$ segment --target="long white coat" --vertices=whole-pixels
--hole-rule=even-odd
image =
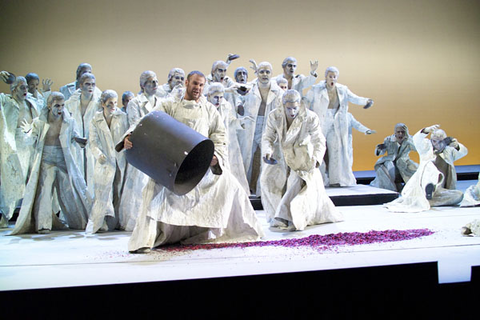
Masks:
[[[215,175],[210,168],[204,177],[194,189],[182,196],[177,195],[161,185],[150,179],[143,193],[144,202],[135,227],[129,242],[129,251],[133,251],[143,248],[150,248],[160,245],[184,240],[196,242],[201,242],[211,240],[221,241],[237,239],[248,240],[254,240],[263,234],[247,194],[241,187],[225,166],[227,156],[226,135],[224,126],[221,118],[215,107],[202,96],[198,102],[184,100],[180,101],[164,100],[156,110],[163,111],[213,141],[218,162]]]
[[[352,134],[353,129],[354,129],[362,133],[367,134],[367,131],[371,130],[357,120],[355,118],[352,114],[348,112],[347,114],[348,126],[348,154],[349,164],[348,168],[351,172],[353,176],[353,132]]]
[[[262,189],[262,204],[266,212],[267,220],[271,221],[274,218],[291,221],[297,230],[302,230],[309,225],[339,221],[343,220],[342,214],[336,208],[326,193],[320,173],[316,166],[322,162],[325,151],[325,139],[320,129],[318,117],[311,111],[301,107],[300,111],[288,130],[284,110],[276,109],[269,114],[265,131],[262,140],[262,157],[268,153],[279,162],[275,165],[265,165],[261,177]],[[274,145],[278,145],[279,149]]]
[[[304,97],[304,93],[303,91],[311,86],[316,82],[317,78],[317,77],[310,74],[306,76],[302,74],[298,74],[300,75],[295,75],[292,79],[291,88],[289,89],[294,89],[300,93],[302,97]],[[283,73],[274,78],[275,82],[276,81],[283,78],[286,79],[284,74]]]
[[[262,100],[261,94],[258,86],[258,82],[255,82],[250,92],[245,97],[245,112],[243,117],[245,120],[244,122],[245,130],[237,132],[240,148],[242,155],[245,172],[248,173],[251,168],[253,157],[253,153],[252,151],[256,125],[256,121]],[[265,111],[265,120],[263,126],[263,130],[265,130],[266,124],[266,118],[271,111],[277,108],[282,108],[282,96],[284,92],[276,83],[276,81],[272,80],[270,90],[267,97],[267,101]],[[247,119],[254,119],[250,120]]]
[[[237,130],[244,130],[241,125],[241,120],[237,118],[237,114],[231,104],[227,101],[224,98],[217,110],[220,114],[225,127],[227,135],[228,155],[228,167],[230,171],[247,193],[250,192],[246,174],[244,168],[237,136]]]
[[[138,214],[141,209],[143,199],[142,196],[142,192],[148,181],[148,176],[133,166],[127,166],[125,177],[125,181],[120,202],[119,213],[121,229],[123,228],[127,231],[133,231]],[[162,100],[158,97],[154,97],[152,105],[144,93],[140,93],[127,104],[127,112],[129,131],[134,129],[142,117],[147,114],[160,104]]]
[[[0,180],[0,208],[3,213],[2,220],[9,220],[12,216],[17,204],[23,197],[26,183],[31,164],[31,155],[33,151],[33,146],[26,144],[24,135],[22,129],[17,127],[20,108],[16,100],[10,94],[0,94]],[[27,99],[26,102],[31,114],[32,118],[38,117],[38,112],[35,104]]]
[[[87,228],[87,232],[94,233],[98,231],[102,226],[106,216],[115,217],[121,222],[120,229],[125,229],[125,224],[128,220],[118,216],[118,208],[122,190],[124,184],[125,172],[127,165],[126,157],[124,152],[116,152],[115,147],[117,143],[121,140],[128,128],[128,124],[127,115],[118,109],[113,114],[110,126],[109,128],[102,111],[96,113],[90,125],[90,138],[88,142],[92,153],[96,160],[95,165],[94,174],[95,194],[94,201]],[[101,155],[106,156],[106,162],[102,164],[98,160]],[[120,176],[115,177],[116,173]]]
[[[78,132],[83,138],[89,139],[89,134],[90,124],[96,112],[101,111],[100,96],[97,91],[94,91],[93,97],[87,107],[85,114],[82,116],[80,108],[81,102],[80,100],[81,96],[81,92],[79,88],[65,103],[65,107],[70,113],[72,117],[75,121]],[[74,146],[75,153],[74,156],[79,168],[84,176],[90,193],[94,194],[94,184],[93,180],[95,159],[93,156],[89,146],[81,148],[78,144]]]
[[[430,209],[431,203],[426,198],[425,186],[430,183],[434,184],[437,188],[432,198],[435,198],[435,193],[439,190],[443,190],[442,185],[444,181],[444,176],[437,168],[435,164],[435,159],[437,156],[434,152],[430,139],[426,138],[428,134],[424,133],[422,129],[413,136],[413,141],[420,158],[420,163],[418,168],[402,190],[400,197],[385,205],[388,210],[396,212],[418,212]],[[467,154],[468,150],[460,143],[460,150],[447,146],[443,152],[445,161],[453,167],[453,163]],[[443,196],[444,200],[448,201],[450,196],[448,192]],[[452,197],[457,198],[456,192],[452,192]]]
[[[91,208],[92,200],[91,194],[88,191],[83,177],[74,159],[73,155],[72,144],[76,144],[74,138],[79,136],[76,130],[76,124],[66,111],[63,116],[63,121],[59,137],[67,168],[70,185],[76,196],[76,201],[74,205],[77,210],[74,212],[62,212],[70,228],[79,229],[84,229],[87,223],[89,213]],[[32,165],[32,169],[26,189],[20,213],[11,235],[35,232],[35,222],[33,216],[33,210],[37,189],[44,187],[38,185],[44,145],[46,135],[50,126],[47,120],[48,110],[46,107],[39,117],[34,120],[32,130],[29,135],[35,146],[34,157]],[[54,228],[61,228],[63,224],[52,211]]]
[[[330,184],[338,184],[341,186],[351,186],[356,184],[356,180],[351,170],[349,170],[351,160],[349,155],[348,102],[359,105],[366,105],[369,98],[360,97],[351,92],[347,86],[336,83],[339,103],[339,107],[332,120],[328,116],[329,99],[325,81],[321,81],[319,84],[312,86],[312,88],[307,94],[306,99],[310,109],[318,115],[323,133],[327,140],[328,164],[327,172],[330,180]],[[330,133],[335,136],[334,143],[329,139]],[[334,126],[330,129],[332,122]]]

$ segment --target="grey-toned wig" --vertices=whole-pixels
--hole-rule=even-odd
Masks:
[[[25,78],[28,84],[29,83],[31,82],[29,81],[36,80],[40,81],[40,80],[39,76],[35,73],[28,73],[25,77]]]
[[[22,83],[28,84],[26,78],[22,76],[17,76],[14,81],[10,84],[10,89],[12,93],[13,93],[18,86]]]
[[[118,93],[117,95],[116,91],[108,89],[108,90],[103,91],[100,97],[100,102],[103,104],[107,101],[112,98],[118,98]]]
[[[76,77],[77,81],[79,80],[82,74],[81,73],[84,68],[88,68],[92,70],[93,70],[91,65],[88,63],[81,63],[77,68],[76,73]]]
[[[83,73],[85,74],[81,75],[78,81],[78,82],[81,86],[87,79],[93,80],[97,80],[96,79],[93,73]]]
[[[240,67],[236,68],[234,72],[234,76],[235,80],[237,80],[237,76],[238,72],[243,71],[247,74],[247,78],[248,76],[248,70],[244,67]]]
[[[288,80],[286,78],[280,77],[276,79],[277,84],[280,85],[282,83],[284,83],[288,85]]]
[[[54,91],[49,96],[47,100],[47,107],[50,109],[54,101],[65,100],[65,99],[64,95],[60,92]]]
[[[400,127],[401,128],[405,131],[406,135],[409,135],[409,133],[407,125],[403,123],[397,123],[394,128],[394,132],[396,132],[396,129]]]
[[[327,76],[328,72],[332,72],[336,73],[337,77],[339,76],[339,69],[334,66],[332,66],[328,67],[325,71],[325,77]]]
[[[282,63],[282,68],[284,68],[288,63],[289,62],[295,62],[295,63],[297,62],[296,58],[289,56],[290,57],[285,58]]]
[[[213,74],[220,65],[224,65],[226,70],[228,68],[228,64],[224,61],[220,60],[216,61],[215,61],[212,66],[211,72],[212,76]]]
[[[430,138],[436,140],[442,140],[446,138],[447,136],[446,132],[444,130],[440,129],[435,129],[431,134]]]
[[[155,72],[148,70],[142,73],[140,77],[140,84],[141,92],[143,92],[143,89],[147,81],[151,78],[156,77],[156,76]]]
[[[179,74],[183,75],[185,78],[185,73],[183,69],[179,68],[175,68],[171,69],[168,75],[168,77],[167,82],[169,83],[171,79],[172,79],[174,75],[178,73]]]
[[[208,95],[210,95],[216,92],[220,92],[224,93],[225,92],[225,88],[224,87],[221,83],[212,83],[208,88]]]
[[[259,63],[257,67],[257,73],[258,71],[261,67],[269,66],[267,67],[269,67],[271,71],[273,71],[273,67],[272,67],[271,63],[264,61],[260,63]]]
[[[297,90],[291,89],[287,90],[286,90],[282,97],[282,102],[284,106],[286,103],[290,103],[301,102],[301,97],[300,93]]]
[[[130,91],[125,91],[122,95],[122,104],[126,104],[125,103],[128,97],[133,96],[134,96],[134,93]]]

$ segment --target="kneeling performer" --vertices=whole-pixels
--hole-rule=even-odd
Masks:
[[[246,241],[256,240],[263,235],[261,228],[247,194],[229,171],[225,169],[224,164],[227,160],[227,150],[225,129],[220,115],[214,106],[206,100],[202,93],[206,81],[205,77],[201,72],[193,71],[188,76],[185,82],[186,91],[183,99],[179,100],[168,99],[161,102],[153,111],[162,111],[213,141],[215,150],[209,169],[203,178],[194,189],[184,195],[178,195],[150,178],[143,192],[143,204],[136,222],[128,247],[130,252],[141,253],[149,252],[151,248],[171,243],[200,243],[210,241]],[[123,144],[126,149],[135,148],[127,135]]]

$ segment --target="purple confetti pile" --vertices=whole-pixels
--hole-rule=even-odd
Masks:
[[[260,247],[272,246],[293,248],[302,247],[310,247],[319,250],[326,250],[336,246],[347,246],[368,244],[401,241],[432,235],[434,232],[428,229],[411,229],[409,230],[393,230],[377,231],[373,230],[365,233],[357,232],[350,232],[322,235],[313,235],[302,238],[265,241],[242,242],[236,243],[215,243],[205,244],[183,245],[173,245],[162,247],[160,250],[174,252],[199,250],[202,249],[207,250],[225,248],[237,248]]]

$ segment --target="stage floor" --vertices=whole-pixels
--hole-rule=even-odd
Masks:
[[[360,232],[415,229],[430,229],[434,234],[410,240],[354,245],[341,245],[322,250],[317,248],[277,246],[238,248],[206,249],[176,252],[156,250],[148,254],[128,254],[127,247],[130,232],[115,232],[86,235],[81,231],[60,231],[45,235],[7,236],[14,225],[0,231],[0,291],[133,283],[270,274],[305,271],[324,270],[430,262],[438,262],[439,283],[470,282],[471,266],[480,266],[480,237],[463,237],[460,232],[463,226],[476,219],[480,219],[480,207],[469,208],[443,207],[420,213],[391,213],[380,204],[374,205],[338,207],[345,217],[343,222],[308,227],[305,231],[287,232],[268,228],[263,210],[256,211],[264,228],[266,241],[307,237],[311,235],[325,235],[346,232]],[[476,181],[464,182],[465,186],[476,183]]]

